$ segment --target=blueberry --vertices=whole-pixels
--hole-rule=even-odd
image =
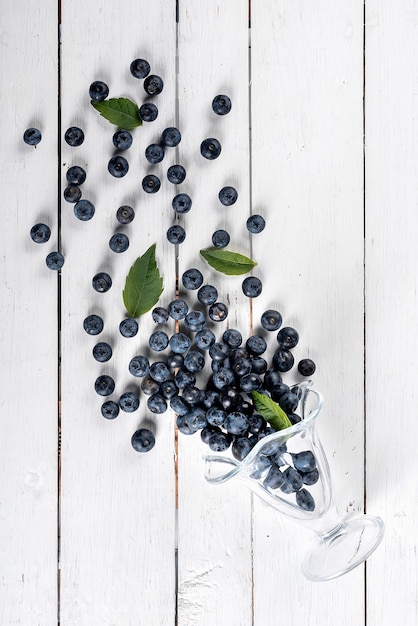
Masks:
[[[77,147],[81,145],[84,141],[84,132],[79,128],[74,126],[67,129],[64,136],[66,142],[69,146],[73,147]]]
[[[302,473],[302,477],[303,481],[304,484],[310,486],[317,483],[319,479],[319,472],[316,468],[314,470],[307,472]]]
[[[120,253],[124,252],[128,249],[129,245],[129,239],[126,234],[120,233],[116,233],[110,238],[109,242],[109,246],[112,251],[116,253]]]
[[[160,384],[159,392],[165,399],[170,400],[176,395],[178,394],[178,390],[173,380],[167,380]]]
[[[220,408],[216,407],[212,407],[207,411],[206,416],[207,421],[210,425],[222,427],[224,423],[227,416],[226,411]]]
[[[164,151],[164,147],[158,144],[150,144],[145,151],[145,156],[148,162],[152,164],[158,164],[163,160],[165,152]]]
[[[226,95],[220,94],[216,95],[212,101],[212,110],[218,115],[225,115],[229,113],[231,109],[231,99]]]
[[[175,299],[169,303],[168,307],[168,311],[169,315],[172,319],[179,320],[184,319],[188,311],[188,305],[184,300],[180,299]]]
[[[303,484],[302,476],[299,473],[299,472],[292,467],[288,466],[283,472],[283,474],[285,481],[280,488],[284,493],[289,493],[297,491],[302,488]]]
[[[119,406],[116,402],[112,401],[108,401],[104,402],[101,407],[101,415],[107,419],[114,419],[118,416],[119,412]]]
[[[168,336],[165,332],[161,331],[154,331],[150,336],[148,342],[151,349],[158,352],[162,351],[168,346],[169,340]]]
[[[66,179],[69,185],[74,185],[78,186],[84,183],[86,179],[86,171],[80,166],[75,165],[69,168],[66,173]]]
[[[169,167],[167,171],[167,178],[169,182],[176,185],[181,184],[185,180],[186,176],[186,170],[182,165],[176,164]]]
[[[82,221],[88,221],[93,218],[95,211],[95,207],[92,202],[86,199],[80,199],[74,206],[74,213],[77,218]]]
[[[178,353],[171,352],[166,358],[166,364],[170,369],[175,370],[179,368],[182,368],[184,364],[184,359],[182,354]]]
[[[186,435],[191,435],[198,431],[197,430],[196,428],[192,428],[187,422],[186,418],[187,414],[185,415],[178,415],[176,419],[176,423],[178,431]]]
[[[64,263],[64,256],[58,251],[54,251],[50,253],[49,253],[46,258],[46,264],[49,269],[54,270],[59,270],[63,267]]]
[[[247,220],[246,225],[247,228],[250,233],[255,234],[259,233],[264,230],[265,226],[265,222],[264,218],[260,215],[256,214],[250,216]]]
[[[225,428],[230,434],[237,435],[243,434],[248,428],[248,418],[243,414],[237,411],[233,411],[227,415],[224,425]]]
[[[201,272],[196,268],[191,268],[187,270],[182,274],[182,281],[183,285],[186,289],[193,290],[198,289],[202,285],[203,281],[203,276]]]
[[[195,344],[199,349],[204,350],[209,349],[212,344],[215,343],[216,339],[214,334],[209,328],[204,328],[196,333],[195,338]]]
[[[278,370],[272,369],[268,369],[265,373],[263,381],[264,382],[264,386],[267,390],[271,390],[281,383],[282,383],[282,378],[281,374]],[[286,389],[290,389],[287,387],[286,385]]]
[[[70,203],[75,203],[79,201],[82,195],[82,193],[79,187],[75,185],[69,185],[64,189],[63,196],[66,201]]]
[[[187,353],[184,358],[184,366],[188,371],[193,373],[202,371],[204,367],[205,361],[204,355],[198,350],[191,349]]]
[[[133,139],[132,138],[132,134],[126,130],[120,129],[115,132],[112,138],[113,144],[117,150],[126,150],[130,148],[132,144]]]
[[[138,58],[132,61],[130,65],[130,72],[135,78],[140,79],[146,78],[150,72],[150,66],[149,62],[143,59]]]
[[[105,272],[99,272],[93,277],[92,281],[92,285],[95,290],[100,293],[107,292],[111,288],[112,284],[112,280],[109,274]]]
[[[134,319],[130,318],[126,318],[120,322],[119,326],[119,330],[122,336],[127,338],[131,338],[135,336],[138,332],[138,322]]]
[[[224,361],[228,357],[230,350],[229,346],[225,343],[221,342],[215,342],[209,349],[209,354],[212,360],[217,361]]]
[[[170,369],[168,367],[163,361],[156,361],[150,365],[150,370],[149,374],[152,380],[158,383],[162,383],[169,379],[171,375]]]
[[[165,324],[168,322],[169,316],[168,310],[162,307],[155,307],[152,311],[152,317],[153,321],[157,324]]]
[[[259,375],[263,374],[266,372],[267,368],[267,362],[263,357],[259,356],[253,356],[251,359],[251,371]]]
[[[230,348],[235,349],[241,345],[242,341],[242,336],[240,332],[236,329],[231,328],[224,331],[222,338],[223,340]]]
[[[212,238],[212,243],[214,247],[219,248],[224,248],[229,245],[230,240],[230,236],[228,232],[222,229],[218,229],[213,233]]]
[[[170,399],[170,407],[178,416],[184,415],[188,412],[189,408],[187,404],[180,396],[176,395]]]
[[[129,363],[128,369],[131,374],[136,377],[142,377],[146,376],[149,372],[150,368],[148,358],[142,355],[138,355],[133,357]]]
[[[118,155],[111,158],[108,163],[108,170],[111,175],[117,178],[123,177],[127,174],[129,169],[129,165],[127,161],[124,157]]]
[[[142,186],[143,190],[147,193],[156,193],[160,189],[161,183],[160,179],[157,176],[153,175],[148,175],[143,178],[142,182]]]
[[[141,383],[140,387],[144,394],[147,395],[151,395],[158,392],[160,386],[160,382],[155,380],[150,376],[146,376]]]
[[[158,393],[153,393],[155,394],[150,395],[147,401],[147,406],[150,411],[155,414],[160,414],[164,413],[167,409],[167,401],[163,396]]]
[[[115,383],[112,377],[108,375],[101,375],[96,379],[95,384],[95,390],[98,395],[105,396],[111,395],[114,391],[115,387]]]
[[[221,302],[216,302],[209,307],[208,315],[212,321],[219,322],[223,321],[227,318],[228,314],[228,306]]]
[[[220,395],[218,391],[214,390],[206,390],[205,393],[204,397],[202,401],[202,405],[207,409],[209,409],[215,407],[218,399]]]
[[[234,187],[230,186],[226,186],[221,189],[218,194],[219,201],[225,206],[229,206],[233,205],[236,201],[238,197],[238,192]]]
[[[220,432],[216,432],[211,434],[208,441],[208,444],[211,450],[217,452],[222,452],[229,448],[231,441],[231,437],[226,433]]]
[[[235,375],[239,378],[243,377],[252,372],[251,361],[250,359],[240,358],[235,360],[233,364],[232,369]]]
[[[90,335],[99,335],[102,331],[104,326],[103,319],[99,316],[95,314],[91,314],[84,319],[83,323],[83,327],[86,333]]]
[[[116,218],[118,222],[125,225],[131,223],[135,217],[135,212],[133,208],[127,205],[123,205],[118,208],[116,212]]]
[[[248,416],[249,423],[248,432],[252,434],[257,435],[265,428],[267,423],[265,419],[260,415],[256,414],[252,414]],[[238,405],[238,409],[243,413],[243,408],[241,408],[241,405]],[[252,403],[248,402],[248,405],[253,408]]]
[[[43,223],[37,223],[31,228],[30,232],[30,236],[32,240],[36,243],[47,243],[50,238],[51,232],[50,227]]]
[[[297,453],[292,453],[292,459],[294,467],[299,471],[303,473],[311,472],[316,469],[316,461],[315,456],[311,450],[307,450]]]
[[[203,140],[201,144],[200,149],[201,155],[205,158],[209,160],[213,160],[220,156],[221,150],[221,144],[217,139],[213,138],[208,138]]]
[[[203,285],[198,291],[197,295],[199,302],[205,305],[211,305],[215,303],[218,297],[218,291],[214,286],[210,285]]]
[[[213,376],[213,383],[214,387],[218,390],[224,390],[226,389],[235,382],[235,377],[233,371],[229,368],[221,366],[218,371],[215,372]]]
[[[38,129],[34,128],[29,128],[24,131],[23,138],[24,142],[28,145],[35,146],[41,141],[42,137],[41,133]]]
[[[141,105],[139,109],[139,116],[143,122],[150,122],[154,121],[158,116],[158,108],[153,102],[148,102]]]
[[[218,427],[214,426],[208,424],[207,426],[203,428],[200,434],[201,438],[201,440],[208,445],[210,437],[215,433],[220,433],[221,431],[222,430]]]
[[[293,366],[294,362],[294,358],[292,354],[289,350],[279,348],[273,355],[273,365],[275,369],[279,370],[279,372],[286,372],[290,370]]]
[[[144,88],[147,94],[152,96],[157,95],[161,93],[163,89],[163,82],[162,78],[156,75],[148,75],[145,79],[143,84]]]
[[[145,428],[141,428],[134,432],[131,438],[131,444],[134,449],[138,452],[145,453],[150,451],[154,447],[155,443],[155,437],[151,430]]]
[[[175,374],[174,379],[175,383],[178,389],[183,389],[190,385],[194,385],[196,381],[196,377],[193,372],[186,369],[181,369]]]
[[[105,362],[109,361],[112,356],[112,348],[108,343],[104,342],[98,342],[93,348],[92,352],[94,359],[100,362]]]
[[[275,310],[271,309],[264,311],[261,317],[261,324],[264,329],[270,331],[276,330],[281,326],[282,322],[282,317],[280,313]]]
[[[192,204],[192,200],[188,194],[180,193],[173,198],[172,203],[172,207],[174,211],[178,214],[184,214],[189,212],[191,208]]]
[[[106,99],[109,93],[109,89],[107,84],[102,81],[94,81],[89,88],[89,93],[91,100],[97,102],[102,101]]]
[[[177,224],[171,226],[167,231],[167,239],[170,243],[175,244],[180,244],[184,242],[186,235],[186,233],[183,227]]]
[[[131,392],[125,392],[120,396],[119,401],[119,405],[122,410],[128,413],[132,413],[138,409],[140,402],[138,394]]]
[[[249,373],[242,377],[239,382],[240,389],[246,393],[249,393],[254,390],[259,390],[262,385],[262,381],[259,375],[253,373]]]
[[[161,140],[164,145],[168,147],[175,147],[180,143],[181,139],[181,133],[177,128],[173,127],[168,127],[163,131],[161,136]]]
[[[248,437],[244,436],[237,436],[234,440],[232,444],[231,450],[233,455],[238,461],[242,461],[248,454],[252,450],[252,445],[251,441]]]
[[[253,297],[257,297],[261,294],[262,290],[262,284],[259,278],[253,276],[249,276],[243,280],[242,285],[242,290],[245,296],[253,298]]]
[[[281,395],[278,402],[280,406],[286,414],[293,414],[296,409],[298,405],[299,401],[297,396],[291,390],[282,394]]]
[[[246,348],[250,354],[258,356],[264,353],[267,348],[267,344],[263,336],[257,335],[251,335],[247,340],[246,344]]]
[[[199,407],[192,407],[189,411],[184,417],[185,422],[191,429],[200,430],[207,426],[206,414],[204,410]]]
[[[192,405],[198,404],[202,402],[205,395],[205,392],[193,385],[190,385],[183,389],[182,396],[183,399],[187,404]]]
[[[296,492],[296,502],[298,506],[304,510],[309,511],[313,511],[315,508],[315,503],[314,499],[310,493],[304,488],[303,488]]]
[[[277,340],[279,347],[286,349],[290,349],[294,348],[297,344],[299,340],[299,336],[297,332],[294,328],[290,327],[284,327],[277,333]]]
[[[298,369],[299,373],[303,376],[312,376],[316,370],[316,366],[314,362],[310,359],[306,358],[307,359],[302,359],[298,364]]]
[[[285,483],[285,479],[281,470],[277,465],[270,465],[270,468],[268,472],[263,481],[264,486],[271,489],[276,489],[280,487]],[[260,476],[256,476],[261,478],[261,472]],[[264,471],[267,468],[263,468]]]
[[[257,479],[261,479],[266,470],[272,467],[270,460],[267,456],[259,456],[254,462],[250,475],[251,478]],[[272,471],[276,473],[280,472],[279,468],[276,468]],[[269,486],[269,485],[264,482],[265,486]]]
[[[190,311],[186,316],[184,320],[184,324],[186,328],[192,332],[198,332],[203,330],[205,326],[206,322],[206,317],[202,311]]]

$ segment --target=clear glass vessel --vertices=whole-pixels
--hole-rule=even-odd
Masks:
[[[244,480],[248,487],[269,505],[317,533],[317,543],[306,556],[303,565],[303,572],[310,581],[324,581],[336,578],[350,571],[368,558],[381,542],[384,532],[384,525],[381,518],[369,515],[341,518],[333,501],[330,471],[326,456],[316,431],[316,420],[322,408],[322,395],[312,387],[312,380],[297,385],[299,396],[298,414],[303,418],[293,426],[267,436],[259,441],[242,462],[226,456],[208,454],[205,458],[205,477],[211,484],[221,484],[235,477]]]

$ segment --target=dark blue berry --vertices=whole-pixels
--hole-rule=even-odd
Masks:
[[[149,362],[147,357],[142,355],[138,355],[133,357],[129,363],[128,369],[131,374],[136,377],[142,377],[146,376],[149,372],[150,367]]]
[[[112,138],[113,144],[117,150],[126,150],[130,148],[133,140],[132,135],[129,131],[121,129],[114,133]]]
[[[66,201],[70,203],[75,203],[79,201],[82,195],[82,193],[79,187],[75,185],[69,185],[64,189],[63,196]]]
[[[182,354],[178,353],[171,352],[166,358],[166,363],[169,368],[173,370],[175,370],[179,368],[182,368],[184,364],[184,359]]]
[[[156,75],[149,75],[145,78],[143,86],[147,94],[151,96],[160,94],[163,89],[163,81],[161,77]]]
[[[225,343],[221,342],[215,342],[209,349],[209,354],[212,360],[217,361],[224,361],[228,357],[230,350],[229,346]]]
[[[156,164],[161,162],[163,160],[165,152],[164,151],[164,147],[158,144],[150,144],[145,151],[145,156],[148,162],[152,164]]]
[[[169,167],[167,171],[167,178],[169,182],[176,185],[181,184],[185,180],[186,176],[186,171],[184,167],[178,164],[176,164]]]
[[[270,465],[268,472],[263,481],[264,486],[271,489],[276,489],[282,486],[286,481],[281,470],[277,465],[273,464],[274,465]],[[256,476],[261,478],[261,476]]]
[[[84,183],[86,179],[86,171],[80,166],[75,165],[69,168],[66,173],[66,179],[69,185],[74,185],[78,186]]]
[[[138,394],[131,392],[125,392],[120,396],[119,401],[119,405],[122,410],[128,413],[132,413],[138,409],[140,402]]]
[[[128,161],[123,157],[118,155],[111,158],[108,163],[108,170],[111,175],[117,178],[123,177],[128,173],[129,167]]]
[[[106,83],[102,81],[94,81],[89,88],[89,93],[91,100],[97,102],[102,101],[106,99],[109,93],[109,89]]]
[[[206,418],[208,423],[214,426],[218,426],[219,427],[223,425],[227,416],[226,411],[220,408],[216,407],[211,407],[206,414]]]
[[[262,313],[261,319],[261,323],[262,327],[266,330],[271,331],[277,330],[281,326],[282,322],[282,317],[280,313],[275,310],[269,309]]]
[[[231,348],[234,349],[238,348],[242,342],[242,336],[240,332],[236,329],[230,329],[225,330],[222,336],[223,341]]]
[[[184,358],[184,366],[188,371],[193,373],[202,371],[205,363],[205,359],[203,354],[198,350],[189,350]]]
[[[86,333],[90,335],[99,335],[102,331],[104,326],[103,319],[99,316],[95,314],[91,314],[84,319],[83,323],[83,327]]]
[[[189,411],[184,417],[185,422],[191,429],[200,430],[207,426],[206,413],[202,408],[193,406]]]
[[[234,187],[230,186],[226,186],[221,189],[218,194],[218,197],[221,203],[225,206],[229,206],[233,205],[236,201],[238,197],[238,192]]]
[[[123,205],[118,208],[116,212],[116,218],[118,222],[125,225],[131,223],[135,217],[135,212],[133,208],[127,205]]]
[[[271,463],[268,457],[263,455],[259,457],[255,460],[251,470],[250,477],[256,479],[261,479],[266,470],[271,467]],[[278,467],[273,471],[280,471]],[[270,486],[265,482],[264,482],[265,486]]]
[[[179,416],[187,414],[189,407],[185,401],[180,397],[181,396],[175,395],[170,399],[170,408]]]
[[[283,473],[284,477],[288,484],[290,489],[293,491],[297,491],[302,488],[303,482],[302,477],[297,470],[290,466],[285,469]],[[280,487],[285,493],[289,493],[289,489],[283,489],[284,485]]]
[[[249,424],[248,428],[248,432],[252,434],[257,435],[266,427],[266,421],[261,415],[255,414],[248,415]],[[244,412],[246,406],[242,407],[242,405],[238,405],[238,409],[242,412]],[[252,403],[246,403],[253,408]]]
[[[195,345],[200,349],[205,350],[209,349],[212,344],[215,343],[216,339],[215,335],[210,329],[204,328],[196,333],[195,338]]]
[[[201,438],[202,441],[206,444],[208,444],[210,438],[214,433],[218,433],[222,432],[220,428],[215,426],[210,425],[208,424],[207,426],[203,428],[200,434]]]
[[[215,96],[212,102],[212,110],[218,115],[224,115],[229,113],[231,109],[231,99],[226,95],[220,94]]]
[[[248,338],[246,344],[246,348],[249,353],[253,355],[259,356],[265,352],[267,348],[267,344],[263,336],[257,335],[253,335]]]
[[[299,340],[299,336],[297,332],[294,328],[290,327],[284,327],[277,333],[277,340],[279,347],[287,349],[291,349],[295,347]]]
[[[296,502],[298,506],[304,510],[311,512],[315,509],[315,503],[314,499],[310,493],[304,488],[303,488],[296,492]]]
[[[31,228],[30,232],[30,236],[32,240],[36,243],[47,243],[50,238],[51,232],[50,227],[43,223],[37,223]]]
[[[237,377],[240,378],[252,372],[251,361],[250,359],[240,358],[235,360],[232,366],[232,370]]]
[[[312,376],[316,370],[316,366],[314,362],[310,359],[306,358],[307,359],[302,359],[298,364],[298,369],[299,373],[303,376]]]
[[[130,318],[126,318],[120,322],[119,326],[119,330],[122,336],[127,338],[131,338],[135,336],[138,332],[138,322],[134,319]]]
[[[119,406],[116,402],[112,401],[108,401],[104,402],[101,407],[101,415],[107,419],[114,419],[118,416],[119,412]]]
[[[167,409],[167,401],[163,396],[158,393],[153,393],[155,394],[150,395],[147,401],[147,406],[150,411],[155,414],[160,414],[164,413]]]
[[[277,386],[282,383],[282,377],[280,372],[274,369],[270,369],[265,372],[263,382],[264,380],[264,387],[268,390],[272,390]],[[286,390],[290,389],[286,385]]]
[[[230,236],[228,232],[222,229],[218,229],[213,233],[212,238],[212,243],[214,247],[219,248],[223,248],[227,246],[229,244],[230,240]]]
[[[221,366],[219,370],[214,373],[213,378],[213,383],[214,387],[218,390],[224,390],[234,383],[235,377],[233,371],[229,368]]]
[[[154,121],[158,116],[158,108],[153,102],[148,102],[141,105],[139,109],[139,116],[143,122],[150,122]]]
[[[273,365],[275,369],[279,370],[279,372],[286,372],[290,370],[293,366],[294,362],[294,358],[291,352],[285,349],[280,348],[273,354]]]
[[[167,323],[169,318],[169,314],[167,310],[163,307],[155,307],[152,311],[152,317],[153,321],[157,324],[165,324]]]
[[[186,289],[193,290],[198,289],[202,285],[203,281],[203,276],[201,272],[196,268],[190,268],[183,273],[182,277],[182,281],[183,285]]]
[[[291,454],[294,467],[299,471],[303,473],[310,472],[316,469],[316,460],[315,456],[311,450],[307,450],[297,453],[293,453]]]
[[[242,377],[239,382],[240,389],[245,392],[249,393],[254,390],[255,391],[260,389],[262,385],[262,381],[259,375],[253,373],[249,373]]]
[[[175,383],[178,389],[183,389],[190,385],[194,385],[196,381],[196,377],[193,372],[189,371],[186,369],[181,369],[175,374],[174,379]]]
[[[238,461],[242,461],[248,454],[251,450],[253,446],[251,441],[248,437],[244,436],[237,436],[234,440],[232,444],[231,450],[233,455]]]
[[[319,479],[319,472],[316,468],[314,470],[307,472],[302,473],[302,477],[303,481],[304,484],[309,486],[317,483]]]
[[[149,376],[146,376],[141,383],[140,387],[142,391],[145,395],[151,395],[158,392],[160,384],[160,382],[155,380]]]
[[[171,400],[174,396],[178,394],[178,390],[173,380],[167,380],[160,384],[159,392],[162,396],[168,400]]]
[[[168,336],[165,332],[161,331],[154,331],[150,336],[148,342],[151,349],[158,352],[162,351],[168,346],[169,340]]]
[[[183,227],[177,224],[171,226],[167,231],[167,239],[170,243],[175,244],[179,244],[183,243],[186,237],[186,233]]]
[[[105,362],[109,361],[112,356],[112,348],[108,343],[104,342],[98,342],[93,348],[92,352],[94,359],[100,362]]]
[[[63,267],[64,263],[64,256],[58,251],[54,251],[50,253],[49,253],[46,258],[46,264],[49,269],[54,270],[59,270]]]
[[[265,226],[265,222],[264,218],[260,215],[256,214],[250,216],[247,220],[246,224],[247,228],[250,233],[255,234],[259,233],[264,230]]]
[[[218,391],[214,390],[206,390],[205,393],[204,398],[202,401],[202,405],[207,409],[211,408],[215,406],[220,395]]]
[[[251,359],[251,371],[259,375],[263,374],[266,372],[267,368],[267,362],[263,357],[259,356],[253,356]]]
[[[116,233],[110,238],[109,242],[109,246],[112,251],[116,253],[120,253],[124,252],[128,249],[129,245],[129,239],[126,234],[120,233]]]
[[[175,147],[180,143],[181,139],[181,133],[177,128],[173,127],[168,127],[163,131],[161,136],[161,140],[164,145],[168,147]]]
[[[95,290],[100,293],[107,292],[111,288],[112,284],[112,280],[109,274],[105,272],[99,272],[93,277],[92,281],[92,285]]]
[[[169,367],[162,361],[157,361],[151,364],[149,374],[152,380],[158,383],[162,383],[171,378],[171,373]]]
[[[220,156],[221,150],[221,144],[217,139],[213,138],[208,138],[203,140],[201,144],[200,149],[201,155],[205,158],[209,160],[213,160]]]
[[[242,285],[242,290],[245,296],[253,298],[253,297],[257,297],[261,294],[262,290],[262,284],[259,278],[253,276],[249,276],[243,280]]]
[[[38,129],[34,128],[29,128],[24,131],[23,138],[24,142],[28,145],[34,146],[40,143],[42,137],[41,133]]]
[[[156,193],[160,189],[161,183],[160,179],[157,176],[153,175],[148,175],[143,178],[142,182],[142,186],[143,190],[147,193]]]
[[[84,141],[84,132],[79,128],[74,126],[67,129],[64,136],[66,142],[69,146],[73,147],[77,147],[81,145]]]
[[[189,195],[184,193],[180,193],[173,198],[172,203],[172,207],[174,211],[178,214],[184,214],[190,211],[192,205],[192,201]]]
[[[294,413],[298,405],[299,400],[297,396],[291,390],[282,394],[279,399],[278,402],[280,406],[286,414]]]
[[[151,430],[145,428],[141,428],[134,432],[131,438],[131,445],[137,452],[146,453],[150,451],[154,447],[155,443],[155,437]]]
[[[134,77],[138,79],[142,79],[146,78],[149,74],[150,70],[150,66],[149,62],[143,59],[138,58],[132,61],[130,65],[130,72]]]
[[[105,396],[111,395],[114,391],[115,387],[115,383],[112,377],[108,375],[101,375],[96,379],[95,384],[95,390],[98,395]]]
[[[214,304],[218,297],[218,291],[214,286],[210,285],[203,285],[198,291],[197,296],[199,301],[203,304],[208,306]]]
[[[227,318],[228,314],[228,306],[221,302],[216,302],[209,307],[208,315],[212,321],[219,322],[223,321]]]
[[[186,328],[192,332],[198,332],[203,330],[205,326],[206,322],[206,317],[202,311],[190,311],[186,316],[184,320],[184,324]]]
[[[169,303],[168,307],[168,311],[169,315],[172,319],[179,320],[184,319],[188,311],[188,305],[184,300],[180,299],[175,299]]]
[[[80,199],[74,206],[74,213],[77,218],[82,221],[89,221],[94,216],[95,212],[95,208],[92,202],[86,199]]]
[[[202,402],[204,398],[205,392],[193,385],[191,385],[184,388],[182,393],[182,397],[185,402],[190,405],[194,405]]]
[[[228,433],[220,432],[215,432],[209,436],[208,444],[211,450],[217,452],[222,452],[229,448],[231,442],[231,438]]]

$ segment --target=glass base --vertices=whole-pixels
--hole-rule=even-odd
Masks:
[[[384,531],[383,521],[378,517],[366,515],[358,518],[344,520],[339,528],[321,539],[320,543],[314,547],[306,557],[303,564],[303,572],[306,577],[313,582],[326,581],[336,578],[350,571],[365,561],[379,545],[383,537]]]

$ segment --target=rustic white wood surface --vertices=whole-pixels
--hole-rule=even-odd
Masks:
[[[238,0],[207,3],[130,0],[120,5],[62,0],[60,30],[56,2],[3,1],[0,19],[1,141],[0,177],[3,205],[0,318],[2,327],[0,474],[0,623],[5,625],[208,626],[224,623],[241,626],[287,623],[296,626],[417,624],[416,485],[417,472],[414,367],[418,341],[416,330],[416,172],[417,16],[415,3],[321,1],[252,0],[250,8]],[[227,324],[248,332],[257,328],[262,310],[277,307],[302,336],[295,357],[311,356],[319,366],[314,380],[326,399],[319,427],[333,475],[336,501],[342,514],[374,513],[383,516],[387,529],[383,544],[366,565],[336,581],[315,585],[305,580],[299,567],[312,539],[309,532],[266,508],[239,485],[209,486],[203,478],[203,443],[196,437],[176,436],[173,414],[149,417],[144,394],[138,412],[103,420],[93,382],[100,373],[111,373],[117,382],[115,398],[136,382],[126,370],[131,357],[141,352],[153,325],[144,317],[137,339],[122,339],[117,326],[125,314],[121,296],[124,278],[133,260],[154,242],[165,283],[162,306],[176,296],[176,276],[192,265],[200,269],[231,308]],[[157,121],[135,130],[128,176],[114,180],[105,169],[112,153],[113,128],[90,107],[87,88],[94,79],[106,80],[112,96],[127,96],[141,103],[145,99],[141,84],[129,74],[129,63],[142,55],[164,79]],[[198,256],[218,227],[231,232],[231,247],[258,260],[254,273],[263,280],[263,294],[251,303],[241,292],[241,280],[215,276]],[[168,164],[182,162],[189,173],[182,187],[193,199],[192,211],[181,219],[188,235],[177,251],[164,237],[174,218],[170,203],[175,190],[164,178]],[[81,223],[61,197],[67,168],[78,163],[88,171],[82,194],[93,201],[97,211],[91,222]],[[179,124],[183,140],[158,167],[146,167],[143,151],[166,126]],[[94,311],[104,316],[105,329],[100,338],[111,342],[115,353],[107,368],[99,365],[90,354],[96,340],[82,331],[83,318]],[[157,444],[151,454],[139,455],[131,448],[130,437],[140,424],[157,428]],[[58,246],[58,226],[66,260],[60,279],[44,266],[45,254]],[[208,163],[198,154],[201,139],[215,135],[224,146],[220,159]],[[35,221],[46,221],[52,228],[51,242],[37,247],[28,236]],[[160,173],[164,185],[155,197],[142,192],[140,179],[151,170]],[[130,250],[119,256],[110,251],[107,241],[117,229],[130,235]],[[234,108],[222,119],[209,108],[214,94],[230,93]],[[90,280],[97,271],[109,271],[114,283],[108,294],[95,294]],[[66,127],[79,124],[87,136],[80,148],[71,148],[62,140]],[[227,183],[237,187],[240,197],[234,207],[221,207],[216,192]],[[117,228],[116,209],[124,203],[135,207],[136,218],[129,227]],[[266,230],[250,238],[244,224],[250,213],[264,214]],[[44,138],[36,149],[22,143],[23,130],[31,125],[40,127]]]

